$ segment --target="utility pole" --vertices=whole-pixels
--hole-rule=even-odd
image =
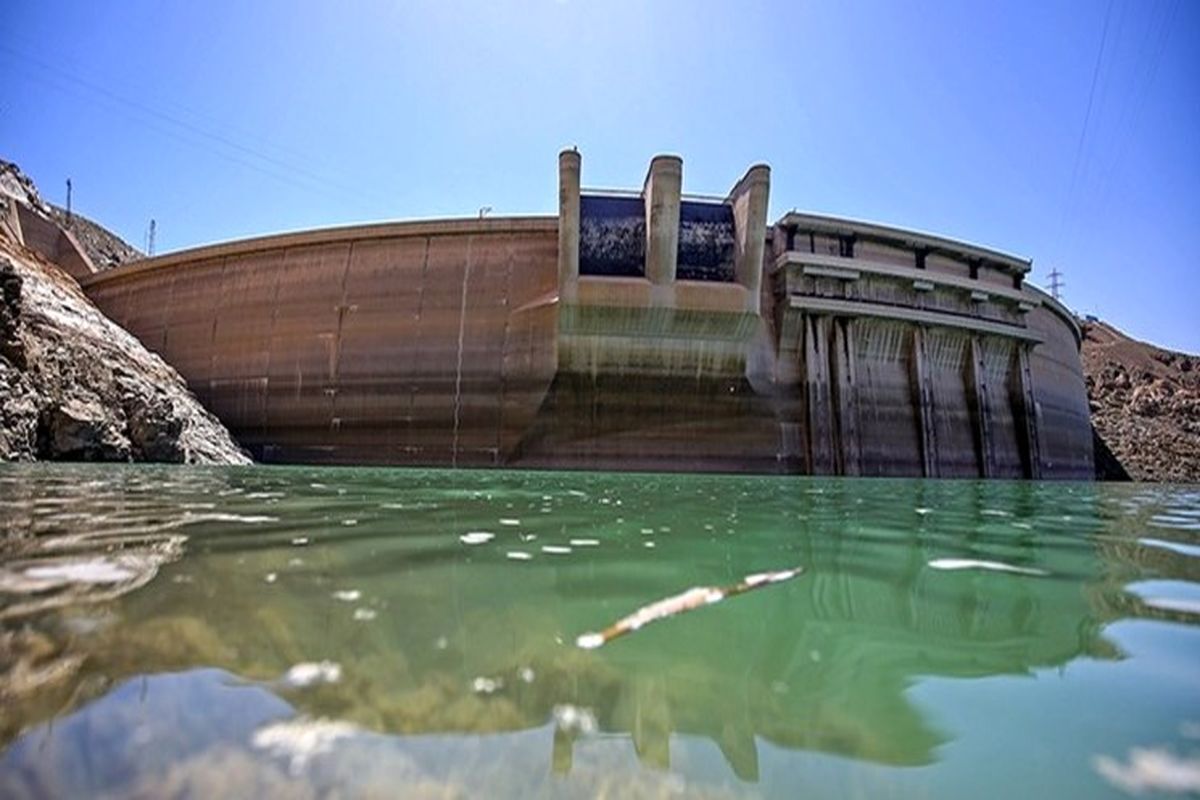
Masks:
[[[69,177],[66,181],[66,187],[67,191],[66,198],[66,217],[67,225],[70,226],[72,222],[72,182]]]
[[[1063,274],[1055,268],[1049,273],[1050,283],[1050,288],[1052,296],[1055,300],[1061,300],[1061,289],[1066,285],[1061,279]]]
[[[147,238],[147,256],[154,256],[155,246],[156,226],[156,222],[153,218],[150,220]]]

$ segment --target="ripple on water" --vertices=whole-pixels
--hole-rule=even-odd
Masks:
[[[964,570],[981,570],[1010,573],[1033,576],[1045,576],[1049,573],[1041,569],[1017,566],[995,561],[958,558],[937,558],[929,561],[928,566],[935,569],[947,571]]]

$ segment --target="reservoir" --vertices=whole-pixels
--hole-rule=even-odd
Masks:
[[[306,467],[198,467],[47,465],[0,466],[0,797],[260,796],[577,797],[1116,797],[1196,792],[1200,777],[1200,486],[743,476],[690,474]]]

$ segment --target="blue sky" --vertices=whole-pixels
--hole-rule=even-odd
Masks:
[[[360,221],[496,213],[554,213],[556,206],[556,153],[574,144],[584,153],[584,185],[638,187],[653,153],[683,155],[685,192],[724,193],[752,162],[772,165],[771,219],[794,207],[932,231],[1033,257],[1038,285],[1055,266],[1065,274],[1067,303],[1162,345],[1200,353],[1200,4],[1191,0],[1074,0],[1070,2],[840,2],[816,3],[529,0],[522,2],[227,2],[2,0],[0,9],[0,156],[18,162],[50,200],[62,203],[71,177],[75,206],[141,247],[150,218],[156,219],[158,252],[242,236]]]

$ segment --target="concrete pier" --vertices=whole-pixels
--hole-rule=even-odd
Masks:
[[[730,193],[727,202],[732,205],[736,228],[735,280],[748,291],[746,310],[756,314],[760,311],[760,296],[764,261],[765,241],[764,232],[767,220],[770,182],[770,167],[760,164],[751,167]]]
[[[679,231],[682,185],[682,160],[676,156],[660,155],[652,159],[644,184],[643,192],[646,224],[645,274],[651,285],[651,301],[655,306],[674,306],[677,258],[679,243]]]
[[[578,150],[563,150],[559,155],[558,275],[560,299],[565,302],[574,302],[578,292],[580,236],[580,212],[581,156]]]

